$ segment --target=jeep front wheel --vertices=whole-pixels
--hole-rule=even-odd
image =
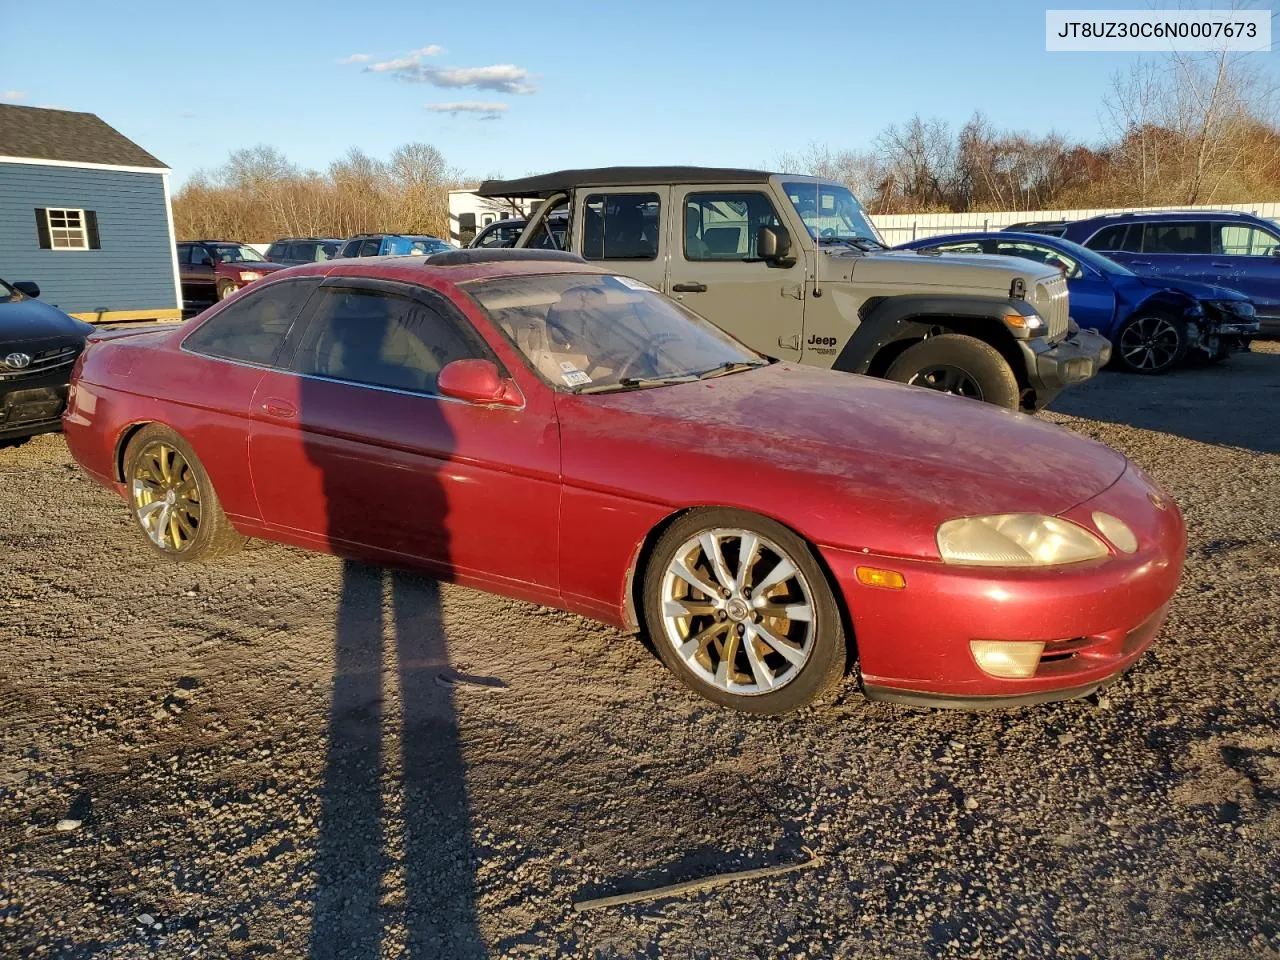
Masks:
[[[908,348],[891,365],[885,375],[886,379],[978,400],[1014,410],[1020,408],[1020,391],[1013,370],[1000,352],[988,343],[969,336],[958,334],[944,334],[928,338]]]

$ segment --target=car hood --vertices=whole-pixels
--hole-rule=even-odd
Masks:
[[[50,346],[81,342],[94,329],[91,325],[75,319],[55,307],[32,297],[11,301],[0,301],[0,350],[37,342]]]
[[[1206,301],[1220,300],[1227,301],[1248,301],[1248,296],[1234,289],[1181,279],[1172,280],[1158,277],[1138,276],[1137,278],[1143,286],[1159,290],[1168,289],[1182,292],[1199,300]]]
[[[631,491],[681,507],[699,503],[737,506],[781,519],[817,543],[936,558],[936,525],[953,517],[1022,512],[1058,515],[1105,490],[1121,476],[1128,461],[1117,451],[1034,417],[970,400],[860,376],[779,363],[763,369],[662,388],[561,398],[566,480]]]
[[[1060,272],[1043,264],[1020,258],[979,254],[928,254],[910,250],[891,250],[862,253],[846,249],[826,247],[822,250],[820,279],[828,281],[856,279],[859,283],[907,285],[921,293],[929,293],[931,287],[947,290],[964,289],[1006,297],[1014,278],[1021,277],[1030,291],[1036,281],[1051,280],[1060,276]]]

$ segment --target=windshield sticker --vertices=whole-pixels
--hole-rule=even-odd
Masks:
[[[578,386],[588,384],[592,382],[591,378],[585,373],[576,369],[568,369],[560,376],[567,386]],[[562,363],[562,368],[567,366],[572,367],[571,363],[567,365]]]
[[[642,282],[629,277],[619,276],[614,276],[613,279],[629,289],[639,291],[653,291],[653,288]]]

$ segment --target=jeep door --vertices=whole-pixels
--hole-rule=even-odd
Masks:
[[[659,290],[665,290],[667,261],[663,240],[668,233],[671,187],[646,185],[637,187],[607,187],[578,189],[574,209],[574,236],[581,256],[588,261],[598,263],[619,274],[640,280]],[[548,223],[548,227],[554,235],[554,226]]]
[[[683,185],[673,189],[673,211],[667,293],[761,353],[784,360],[800,360],[803,340],[805,271],[803,250],[798,249],[801,238],[791,236],[793,261],[786,266],[769,264],[756,257],[757,234],[761,226],[786,227],[766,185]]]

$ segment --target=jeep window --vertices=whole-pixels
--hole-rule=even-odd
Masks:
[[[508,277],[464,283],[461,287],[483,307],[493,321],[544,381],[561,390],[577,392],[636,388],[730,373],[768,362],[723,331],[638,281],[623,277],[582,274],[555,274],[542,276]]]
[[[839,185],[810,181],[792,181],[782,183],[783,189],[813,238],[818,239],[825,238],[836,241],[869,240],[883,247],[887,246],[858,201],[848,188]]]
[[[755,258],[758,229],[762,226],[780,226],[780,221],[772,204],[765,194],[757,192],[688,193],[685,201],[684,214],[684,259],[691,261],[741,261]]]
[[[265,258],[254,249],[244,245],[218,245],[213,247],[214,255],[220,263],[254,262],[265,262]]]
[[[1115,224],[1098,231],[1086,240],[1084,245],[1093,250],[1110,251],[1141,252],[1142,248],[1142,224]]]
[[[1209,224],[1202,222],[1152,222],[1144,224],[1143,252],[1155,254],[1187,255],[1192,254],[1207,254],[1211,252]]]
[[[1069,280],[1078,278],[1083,275],[1079,265],[1072,257],[1044,245],[1021,241],[1001,241],[996,244],[995,252],[999,255],[1021,257],[1059,269]]]
[[[585,197],[582,254],[586,260],[652,260],[657,258],[659,246],[660,201],[658,195],[653,193],[625,193],[621,194],[592,194]]]
[[[1227,223],[1213,223],[1214,238],[1213,251],[1216,255],[1235,256],[1272,256],[1280,242],[1275,236],[1266,231],[1250,225]]]

